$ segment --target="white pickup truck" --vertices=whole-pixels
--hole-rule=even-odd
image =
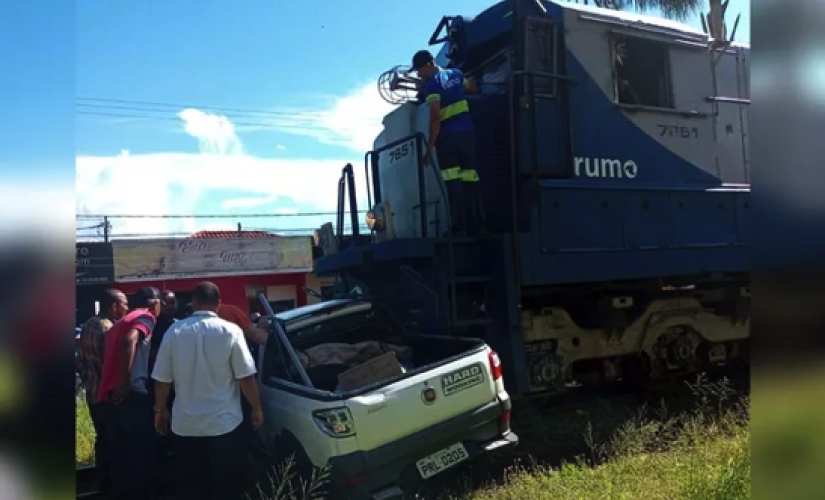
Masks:
[[[333,300],[277,314],[267,346],[259,352],[259,377],[265,422],[258,434],[263,450],[274,457],[294,454],[299,473],[307,474],[329,466],[331,498],[378,499],[400,498],[412,486],[476,456],[517,445],[518,437],[510,429],[511,401],[504,387],[499,357],[482,340],[412,333],[377,304],[362,300]],[[338,375],[349,367],[339,364],[328,364],[307,368],[303,353],[314,346],[331,343],[356,344],[366,340],[406,347],[411,354],[407,371],[352,391],[341,391],[338,387]]]

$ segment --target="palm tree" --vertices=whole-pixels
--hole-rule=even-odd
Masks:
[[[585,5],[592,5],[603,8],[618,10],[626,10],[647,11],[655,9],[659,11],[663,17],[677,21],[686,21],[691,15],[699,12],[705,6],[705,0],[567,0],[576,3],[581,3]]]

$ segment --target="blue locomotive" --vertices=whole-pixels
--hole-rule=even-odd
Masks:
[[[443,17],[429,43],[441,46],[435,61],[442,67],[456,67],[475,82],[481,93],[469,97],[490,236],[461,238],[442,237],[449,219],[445,188],[437,169],[423,163],[429,109],[416,98],[421,83],[397,66],[383,75],[379,84],[385,99],[400,105],[383,119],[384,128],[365,158],[365,171],[347,165],[340,180],[337,234],[329,224],[320,232],[323,253],[316,261],[316,274],[338,276],[341,292],[356,290],[386,302],[400,318],[417,328],[481,337],[501,354],[511,392],[519,394],[553,394],[576,384],[602,383],[620,379],[662,379],[748,358],[750,323],[748,234],[750,181],[748,149],[749,46],[719,39],[676,23],[632,13],[539,1],[510,0],[497,3],[475,17]],[[358,233],[356,183],[365,183],[371,230],[369,236]],[[352,217],[353,238],[342,236],[346,216]]]

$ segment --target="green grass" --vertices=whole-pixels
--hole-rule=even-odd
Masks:
[[[750,498],[750,458],[749,398],[735,392],[727,380],[711,383],[701,378],[688,387],[690,405],[680,404],[680,411],[673,411],[661,400],[656,406],[625,404],[614,401],[596,401],[574,408],[555,408],[543,411],[515,409],[513,426],[523,442],[514,452],[522,454],[495,480],[472,481],[472,475],[460,490],[440,495],[441,499],[464,500],[571,499],[734,500]],[[490,472],[485,471],[475,476],[488,477]]]
[[[556,467],[539,465],[511,468],[500,483],[461,494],[453,494],[448,498],[481,500],[552,499],[638,499],[665,500],[681,499],[710,500],[733,500],[750,498],[750,435],[745,414],[739,411],[730,411],[718,416],[695,413],[662,421],[642,418],[633,419],[618,429],[607,443],[593,446],[592,458],[580,457]]]
[[[95,431],[85,401],[80,400],[76,402],[76,466],[88,465],[94,463],[94,453]]]
[[[739,437],[715,439],[697,447],[676,449],[667,452],[616,457],[597,467],[591,467],[585,464],[566,464],[557,469],[515,470],[506,477],[504,484],[468,494],[464,498],[483,500],[502,499],[635,499],[670,500],[674,499],[729,500],[750,498],[750,449],[747,435]]]

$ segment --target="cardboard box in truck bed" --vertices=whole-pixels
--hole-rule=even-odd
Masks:
[[[395,352],[388,352],[367,362],[341,373],[338,378],[341,391],[345,392],[355,390],[380,381],[385,380],[404,373],[403,369],[397,359]]]

